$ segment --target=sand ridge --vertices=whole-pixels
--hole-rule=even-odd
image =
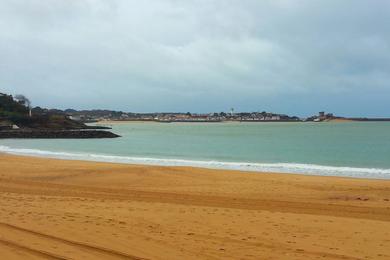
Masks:
[[[58,259],[325,259],[390,259],[390,181],[296,175],[290,174],[261,174],[230,171],[201,169],[186,167],[163,167],[71,161],[15,156],[0,154],[0,255],[8,259],[43,258]]]

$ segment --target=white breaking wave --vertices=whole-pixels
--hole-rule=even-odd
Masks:
[[[238,170],[243,171],[264,172],[291,173],[311,175],[334,176],[339,176],[361,178],[390,179],[390,169],[368,168],[342,167],[317,165],[311,164],[285,163],[256,163],[234,162],[208,161],[204,161],[180,159],[171,159],[151,158],[137,157],[119,156],[98,154],[59,152],[47,151],[35,149],[15,148],[0,145],[0,152],[12,154],[53,158],[72,160],[80,160],[132,164],[154,165],[165,166],[182,166],[199,167],[213,169]]]

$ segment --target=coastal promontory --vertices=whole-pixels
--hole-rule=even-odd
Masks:
[[[47,110],[31,109],[30,102],[27,98],[22,95],[18,95],[14,96],[0,93],[0,138],[73,138],[77,139],[92,138],[114,138],[120,136],[108,131],[106,131],[108,127],[94,126],[89,126],[79,121],[74,120],[65,114],[51,110],[48,113]]]

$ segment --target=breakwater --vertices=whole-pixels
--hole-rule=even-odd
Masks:
[[[77,139],[100,138],[115,138],[120,136],[108,131],[96,130],[7,130],[3,131],[0,131],[0,138],[30,138],[51,139],[58,138]]]

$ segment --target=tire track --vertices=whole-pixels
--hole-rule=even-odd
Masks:
[[[46,259],[55,260],[68,260],[68,258],[50,253],[45,251],[34,249],[8,240],[2,239],[0,239],[0,244],[19,250],[25,251],[26,252]]]
[[[43,238],[56,241],[62,243],[72,246],[81,248],[97,252],[124,259],[139,260],[147,260],[144,258],[142,258],[114,250],[98,246],[88,244],[81,242],[73,241],[54,236],[27,229],[13,225],[5,223],[0,222],[0,226],[11,229],[16,230],[34,235]],[[47,252],[41,252],[41,251],[25,247],[28,248],[27,249],[45,254]],[[68,259],[66,258],[59,258],[53,254],[52,257],[57,257],[56,259]],[[17,244],[12,242],[8,241],[10,243]],[[18,245],[22,248],[24,246]],[[48,255],[51,253],[47,253]]]

